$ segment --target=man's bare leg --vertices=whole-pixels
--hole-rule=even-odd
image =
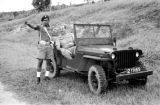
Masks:
[[[45,76],[45,80],[50,80],[49,75],[51,67],[51,60],[50,59],[46,59],[46,69]]]
[[[42,68],[43,60],[44,59],[38,59],[37,72],[37,84],[41,83],[40,82],[40,77]]]

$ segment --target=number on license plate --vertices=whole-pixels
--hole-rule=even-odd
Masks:
[[[140,72],[141,71],[140,67],[136,67],[138,68],[129,68],[126,70],[128,74],[129,73],[133,73]]]

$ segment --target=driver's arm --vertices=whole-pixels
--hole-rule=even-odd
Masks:
[[[68,42],[68,48],[69,48],[75,45],[75,43],[74,42],[70,42],[69,44]]]
[[[55,45],[58,50],[60,50],[60,40],[58,36],[56,39],[55,37],[55,41],[54,39],[55,42]]]
[[[68,47],[76,46],[75,45],[75,41],[74,34],[70,33],[72,34],[70,34],[71,38],[72,41],[68,43]]]
[[[95,34],[98,34],[100,29],[100,26],[98,26],[95,32]]]

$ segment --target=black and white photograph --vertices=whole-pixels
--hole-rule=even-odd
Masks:
[[[160,0],[0,0],[0,105],[160,105]]]

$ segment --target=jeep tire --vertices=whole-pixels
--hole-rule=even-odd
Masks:
[[[108,81],[107,81],[105,72],[103,68],[101,66],[97,65],[93,65],[89,68],[88,75],[88,81],[89,87],[92,93],[93,92],[95,94],[99,94],[105,91],[108,85]]]
[[[55,63],[55,60],[52,60],[51,63],[51,70],[49,76],[50,78],[54,78],[59,76],[60,72],[59,66],[58,68],[56,61]]]

